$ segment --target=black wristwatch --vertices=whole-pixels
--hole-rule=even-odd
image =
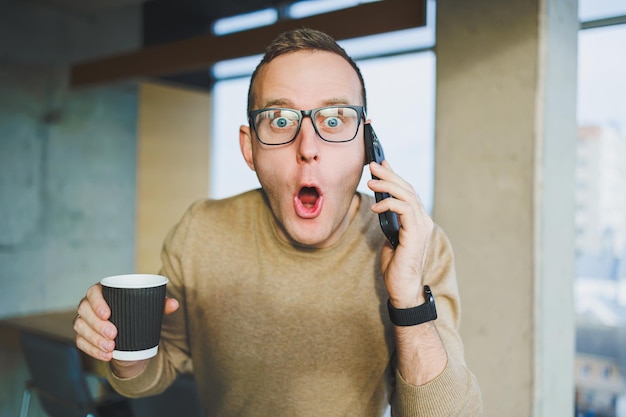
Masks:
[[[421,324],[430,321],[435,320],[437,316],[434,297],[428,285],[424,285],[424,291],[425,303],[415,307],[404,309],[396,309],[388,299],[387,305],[390,319],[393,324],[397,326],[412,326]]]

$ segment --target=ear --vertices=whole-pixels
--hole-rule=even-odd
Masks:
[[[239,135],[240,149],[245,161],[251,170],[255,171],[253,156],[252,143],[253,138],[251,134],[250,127],[245,125],[240,125]]]

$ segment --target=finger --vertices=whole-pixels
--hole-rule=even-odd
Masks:
[[[378,164],[374,162],[370,163],[370,169],[372,174],[377,177],[381,180],[385,180],[399,185],[405,190],[411,193],[415,193],[413,188],[411,184],[402,177],[393,171],[390,164],[385,160],[382,164]]]
[[[167,297],[165,301],[164,314],[167,315],[171,314],[176,311],[177,311],[179,307],[179,303],[176,299]]]
[[[424,250],[424,245],[428,245],[433,227],[432,220],[426,211],[417,194],[411,188],[410,192],[398,185],[389,181],[376,181],[369,185],[374,192],[387,192],[397,198],[388,198],[376,203],[372,205],[371,209],[376,213],[382,213],[388,211],[397,212],[400,229],[400,241],[399,246],[408,248],[411,253],[422,253]]]
[[[101,283],[100,285],[99,283],[94,285],[88,289],[86,297],[93,310],[101,320],[109,320],[111,313],[111,311],[103,296]],[[83,314],[79,312],[81,315]]]
[[[372,166],[373,170],[373,174],[380,178],[379,180],[370,180],[367,185],[373,192],[386,192],[395,198],[393,199],[404,201],[410,205],[409,209],[421,215],[428,215],[418,194],[412,185],[401,177],[393,172],[390,168],[373,163]],[[390,204],[393,205],[398,202],[390,199],[386,199],[379,203],[381,209],[374,211],[379,212],[389,210],[396,211],[393,207],[389,207]],[[387,161],[383,161],[384,165],[388,165]]]
[[[114,341],[102,336],[89,327],[82,318],[83,317],[78,316],[74,324],[74,329],[76,332],[76,346],[82,351],[94,358],[99,360],[108,361],[112,359],[112,352],[115,345]]]
[[[86,354],[95,359],[108,362],[112,359],[112,352],[105,352],[90,344],[83,338],[78,335],[76,339],[76,344],[77,348]]]
[[[111,352],[114,348],[114,340],[117,332],[110,333],[110,335],[104,335],[92,327],[79,315],[74,322],[74,329],[78,337],[79,336],[86,340],[90,344],[97,347],[106,352]],[[115,330],[115,326],[111,326],[114,330]]]
[[[75,322],[75,329],[78,333],[87,326],[102,336],[112,340],[116,337],[117,331],[116,326],[107,319],[110,317],[110,310],[103,298],[100,285],[98,284],[93,286],[88,290],[87,295],[80,303],[78,307],[78,316]],[[101,311],[106,310],[104,316],[107,318],[101,318],[96,312],[97,308]]]
[[[369,188],[375,192],[386,192],[394,198],[386,198],[376,203],[371,207],[374,212],[381,213],[390,210],[399,214],[399,215],[413,213],[421,214],[426,212],[418,196],[412,188],[410,191],[395,183],[388,181],[378,180],[374,180],[368,183]]]
[[[386,193],[393,197],[392,199],[383,199],[378,203],[388,203],[390,202],[385,200],[398,200],[412,206],[414,210],[418,210],[423,206],[419,197],[413,188],[409,184],[408,188],[396,182],[389,180],[384,180],[381,179],[377,180],[370,180],[367,184],[371,191],[382,193]]]

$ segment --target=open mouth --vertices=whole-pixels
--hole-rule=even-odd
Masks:
[[[294,204],[297,215],[303,218],[313,218],[319,215],[321,211],[323,199],[319,190],[315,187],[304,186],[300,188],[294,199]]]
[[[300,201],[305,207],[310,208],[314,207],[319,197],[319,194],[316,188],[312,187],[302,187],[298,193],[298,197]]]

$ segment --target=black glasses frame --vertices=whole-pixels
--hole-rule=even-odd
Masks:
[[[307,117],[311,118],[314,129],[318,137],[326,142],[333,143],[344,143],[354,140],[358,132],[361,122],[365,121],[365,111],[363,106],[345,105],[330,105],[308,110],[301,110],[289,108],[272,107],[249,111],[248,114],[249,123],[252,127],[259,142],[265,145],[274,146],[284,145],[293,142],[297,137],[301,128],[302,122],[306,116]],[[333,108],[349,108],[356,111],[360,120],[354,135],[349,139],[338,141],[331,141],[324,138],[320,133],[312,117],[313,114],[326,109],[331,109]],[[258,134],[256,123],[256,116],[261,113],[267,111],[275,111],[277,110],[292,111],[300,115],[298,121],[298,125],[293,137],[288,141],[277,143],[268,143],[263,141]]]

